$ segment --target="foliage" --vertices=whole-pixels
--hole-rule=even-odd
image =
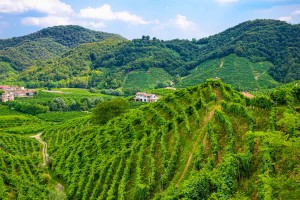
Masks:
[[[254,90],[266,88],[272,88],[276,86],[277,82],[265,72],[272,67],[272,64],[268,62],[260,62],[252,63],[249,59],[241,57],[232,54],[222,58],[213,59],[203,63],[192,70],[190,74],[175,86],[184,87],[194,85],[197,83],[199,84],[205,82],[209,78],[219,78],[226,83],[232,85],[235,89],[240,90]]]
[[[62,122],[76,118],[81,117],[88,115],[88,113],[80,111],[70,111],[66,112],[50,112],[42,114],[39,114],[35,116],[42,120],[48,122]]]
[[[129,104],[125,99],[121,98],[116,98],[109,101],[101,102],[92,110],[92,117],[93,121],[99,124],[104,124],[108,122],[109,120],[126,112],[127,109],[129,109]]]
[[[204,46],[201,49],[200,60],[201,62],[216,58],[221,58],[230,54],[234,53],[239,56],[248,58],[253,62],[268,61],[274,64],[268,71],[268,74],[277,81],[284,82],[288,82],[296,80],[299,80],[299,52],[298,48],[299,42],[297,39],[300,27],[297,25],[292,25],[282,21],[276,20],[268,20],[255,20],[242,23],[232,28],[230,28],[219,34],[198,40],[196,43]]]
[[[299,114],[294,107],[299,103],[293,100],[287,105],[277,105],[271,100],[269,95],[247,99],[220,80],[211,79],[200,85],[177,90],[161,98],[158,102],[145,104],[135,109],[128,109],[126,100],[117,98],[99,103],[92,114],[55,123],[47,123],[41,137],[47,144],[50,163],[46,169],[38,166],[41,161],[39,141],[27,136],[20,136],[21,132],[12,134],[1,132],[0,143],[0,193],[13,198],[25,198],[24,194],[31,196],[35,194],[41,199],[49,198],[86,199],[236,199],[250,199],[254,197],[262,199],[299,199],[299,159],[300,155],[299,124]],[[19,118],[26,122],[25,126],[42,121],[32,116],[25,116],[19,113]],[[19,112],[4,109],[2,117],[3,121],[15,118],[11,114]],[[49,112],[36,116],[46,120],[59,114]],[[65,190],[59,192],[54,188],[58,180],[65,185]],[[106,121],[102,124],[92,123],[92,119],[98,120],[104,117]],[[123,111],[124,106],[126,112],[116,114],[115,111]],[[285,88],[291,92],[293,86]],[[8,107],[1,105],[0,109]]]
[[[12,39],[0,40],[0,62],[5,72],[1,74],[6,82],[21,84],[31,88],[42,87],[54,88],[59,87],[93,88],[104,89],[118,89],[127,94],[132,94],[138,90],[166,87],[174,83],[181,87],[189,86],[205,82],[207,78],[219,77],[225,82],[233,85],[236,90],[252,90],[275,87],[280,82],[288,82],[298,80],[300,76],[299,71],[299,43],[297,39],[299,35],[299,26],[275,20],[255,20],[245,22],[216,35],[198,40],[176,40],[165,41],[147,36],[129,41],[117,35],[89,30],[76,26],[59,26],[45,29],[29,35]]]
[[[35,115],[48,112],[49,110],[50,109],[46,106],[45,106],[38,104],[33,104],[22,102],[14,101],[9,103],[9,107],[18,111],[26,114]]]
[[[74,47],[84,43],[98,42],[106,38],[121,38],[121,36],[116,35],[102,32],[94,31],[83,28],[79,26],[70,25],[68,26],[57,26],[43,29],[35,33],[30,34],[25,36],[8,39],[1,39],[0,42],[0,61],[11,63],[15,69],[20,71],[29,66],[34,64],[34,60],[43,61],[48,60],[60,55],[71,47]]]

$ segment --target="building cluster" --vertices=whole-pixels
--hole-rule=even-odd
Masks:
[[[12,101],[16,98],[14,97],[33,97],[35,90],[33,89],[25,89],[24,87],[14,86],[0,86],[0,91],[4,91],[3,92],[1,96],[2,102]]]
[[[133,100],[137,101],[146,102],[157,102],[158,98],[155,94],[150,94],[142,92],[137,92],[135,98]]]

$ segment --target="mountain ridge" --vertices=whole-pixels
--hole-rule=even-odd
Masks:
[[[27,65],[27,69],[23,70],[22,74],[15,81],[20,83],[29,87],[37,86],[44,87],[82,87],[86,88],[95,87],[99,89],[115,89],[132,92],[140,89],[137,82],[126,83],[126,79],[131,72],[140,72],[147,76],[148,69],[160,68],[168,74],[164,77],[172,77],[168,79],[157,79],[149,78],[152,82],[140,88],[152,89],[156,86],[159,87],[168,86],[173,83],[179,86],[185,78],[194,73],[194,69],[205,65],[206,61],[211,61],[215,59],[226,59],[227,56],[234,54],[239,57],[245,58],[254,65],[266,61],[272,63],[267,71],[268,77],[262,76],[263,88],[275,87],[276,81],[280,83],[293,81],[300,79],[300,52],[300,39],[300,26],[276,20],[255,20],[245,22],[212,36],[198,40],[181,40],[177,39],[165,41],[145,36],[140,39],[127,40],[121,37],[112,35],[108,41],[102,40],[102,45],[108,50],[100,52],[98,47],[89,50],[90,55],[80,58],[79,51],[83,53],[85,46],[75,46],[65,51],[66,55],[59,55],[54,57],[48,64],[45,61],[34,63],[30,59],[31,66]],[[26,62],[26,53],[18,57],[25,58],[20,61],[12,56],[1,56],[0,50],[0,60],[9,64],[18,71],[22,69],[17,67],[15,63]],[[244,85],[237,85],[233,82],[234,88],[244,90],[254,90],[258,88],[254,86],[248,87]],[[28,75],[34,73],[45,73],[48,71],[53,71],[54,75],[46,78],[42,74],[40,77]],[[75,58],[79,61],[70,65],[64,65],[66,56],[71,58]],[[128,41],[115,47],[111,42],[112,40],[119,41]],[[240,73],[243,63],[231,63],[240,65],[239,71],[233,73]],[[226,79],[226,74],[221,73],[217,77]],[[59,68],[54,70],[53,63],[59,63]],[[64,42],[63,44],[72,46],[77,43]],[[199,84],[199,80],[190,80],[190,83]],[[73,84],[75,79],[84,84]],[[81,28],[77,26],[69,26],[76,30]],[[94,71],[96,71],[98,78],[93,77]],[[82,68],[78,62],[82,63],[86,67]],[[252,76],[253,82],[249,85],[255,85],[255,81]],[[66,74],[61,79],[59,74]],[[93,42],[85,44],[93,46]],[[130,85],[136,85],[136,87],[127,87]],[[61,36],[59,40],[63,40],[64,36]],[[63,31],[58,31],[57,36],[61,33]],[[211,74],[217,74],[216,70]],[[211,78],[215,77],[210,76],[204,79]],[[238,76],[242,79],[243,75]],[[50,28],[44,30],[53,30]],[[74,69],[78,71],[73,73]],[[43,35],[43,31],[39,32]]]

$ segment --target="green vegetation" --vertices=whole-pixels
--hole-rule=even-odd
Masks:
[[[70,111],[68,112],[50,112],[36,115],[36,117],[37,117],[42,120],[48,122],[62,122],[76,118],[86,116],[88,115],[88,112],[76,111]]]
[[[2,161],[1,176],[2,197],[9,199],[19,198],[32,186],[31,196],[38,195],[41,200],[55,195],[70,199],[202,199],[238,199],[242,198],[249,199],[255,196],[260,199],[297,199],[300,195],[299,186],[299,157],[300,115],[296,108],[299,103],[299,87],[294,85],[273,90],[269,95],[262,95],[249,99],[218,80],[211,79],[200,85],[174,91],[163,97],[156,103],[150,103],[128,111],[128,103],[123,99],[116,98],[110,101],[99,103],[91,115],[80,112],[53,112],[26,117],[20,113],[14,116],[6,114],[19,113],[2,105],[3,111],[2,121],[7,118],[17,125],[24,124],[27,130],[37,131],[37,123],[40,123],[43,141],[48,142],[49,166],[42,166],[41,147],[35,138],[29,138],[25,129],[3,126],[0,142],[0,149]],[[55,185],[62,184],[63,190],[58,190]],[[14,178],[22,177],[17,186]],[[27,181],[36,179],[28,185]],[[22,153],[23,157],[14,155]],[[11,170],[5,166],[12,166]]]
[[[24,85],[30,88],[44,87],[51,88],[59,87],[86,88],[96,88],[107,94],[121,95],[126,94],[132,94],[138,90],[146,90],[168,86],[174,83],[181,87],[195,85],[203,82],[214,75],[219,77],[225,82],[233,85],[236,90],[252,90],[275,87],[280,82],[291,82],[299,79],[299,68],[298,37],[300,32],[298,25],[291,25],[281,21],[271,20],[255,20],[245,22],[216,35],[198,40],[175,40],[165,41],[145,36],[140,39],[134,39],[130,41],[116,35],[92,31],[76,26],[62,26],[44,29],[39,32],[23,37],[5,40],[0,40],[0,54],[0,68],[3,72],[3,83],[12,83]],[[63,31],[66,34],[60,35]]]
[[[299,59],[299,51],[298,47],[299,43],[298,36],[300,28],[299,24],[292,25],[282,21],[276,20],[255,20],[242,23],[219,34],[198,40],[196,43],[202,45],[200,58],[201,62],[217,58],[221,58],[234,53],[238,56],[249,58],[253,63],[264,61],[268,61],[275,65],[268,70],[268,74],[277,81],[282,82],[290,82],[295,80],[299,80],[300,76],[299,63],[297,60]]]
[[[171,80],[173,79],[164,69],[160,68],[151,68],[147,71],[135,71],[128,73],[127,78],[125,79],[124,88],[125,92],[126,90],[130,90],[134,92],[143,91],[151,89],[164,87],[172,85],[172,81]]]
[[[99,103],[92,111],[93,114],[92,119],[95,122],[102,125],[106,123],[113,118],[118,116],[126,112],[129,108],[129,104],[125,99],[121,98],[116,98],[110,101],[107,101]]]
[[[53,181],[40,166],[40,162],[41,158],[39,151],[40,150],[38,141],[27,136],[14,135],[8,134],[1,132],[0,137],[0,195],[1,199],[47,199],[47,194],[52,188],[52,184],[54,189]]]
[[[299,80],[299,39],[299,26],[272,20],[257,20],[245,22],[214,36],[198,40],[179,40],[163,41],[147,36],[129,41],[119,36],[87,30],[77,26],[62,26],[44,29],[28,36],[0,41],[0,84],[22,84],[31,87],[45,87],[50,90],[38,90],[34,98],[20,98],[0,105],[0,199],[300,199],[300,193],[300,149],[300,93]],[[99,94],[130,95],[141,89],[162,96],[157,103],[129,103],[130,96],[126,99]],[[253,98],[247,98],[235,90],[255,90]],[[178,87],[187,87],[177,90],[169,90],[162,88],[174,84]],[[282,86],[278,82],[295,81]]]
[[[242,90],[257,90],[267,88],[271,88],[275,87],[278,83],[270,77],[267,73],[268,69],[272,68],[272,64],[268,62],[264,62],[252,63],[249,59],[236,56],[237,55],[232,54],[223,58],[211,60],[204,63],[192,70],[190,75],[186,76],[177,86],[181,87],[194,85],[196,83],[201,83],[205,82],[209,78],[213,78],[217,77],[226,83],[232,85],[235,89]]]
[[[106,38],[123,38],[118,35],[95,31],[90,30],[77,26],[69,25],[71,26],[57,26],[44,29],[35,33],[30,34],[26,36],[18,37],[10,39],[0,39],[0,61],[6,62],[11,64],[14,69],[18,70],[22,70],[26,68],[31,65],[33,65],[35,61],[44,61],[49,60],[58,56],[67,51],[69,48],[77,46],[84,43],[98,42]]]

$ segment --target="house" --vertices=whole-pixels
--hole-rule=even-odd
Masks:
[[[1,97],[2,98],[2,102],[13,101],[15,97],[33,97],[35,90],[33,89],[26,89],[23,87],[18,87],[4,86],[0,86],[0,90],[4,91],[4,92]]]
[[[12,87],[8,86],[0,86],[0,90],[5,90],[3,91],[10,89]]]
[[[137,101],[146,102],[157,102],[158,98],[155,94],[150,94],[142,92],[137,92],[135,98],[133,100]]]
[[[6,92],[2,94],[2,102],[13,101],[14,99],[14,94],[10,92]]]

